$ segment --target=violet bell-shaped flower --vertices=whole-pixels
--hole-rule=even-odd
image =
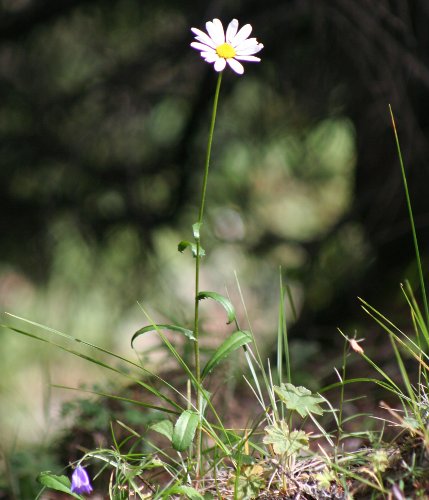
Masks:
[[[79,465],[74,471],[72,475],[72,479],[71,490],[73,493],[80,494],[90,494],[93,490],[90,481],[89,477],[84,467]]]

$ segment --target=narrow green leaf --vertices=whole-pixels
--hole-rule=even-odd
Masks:
[[[171,442],[173,437],[173,425],[171,421],[166,419],[161,421],[160,421],[153,424],[149,427],[153,430],[164,436]]]
[[[231,302],[227,298],[216,292],[205,291],[201,291],[198,295],[199,300],[210,298],[214,300],[223,306],[227,314],[228,319],[227,324],[229,324],[235,320],[236,318],[235,310]]]
[[[221,344],[214,353],[207,363],[202,372],[202,380],[224,359],[229,356],[232,352],[236,350],[240,347],[251,342],[252,340],[252,336],[250,332],[241,330],[236,331]]]
[[[166,329],[177,332],[181,333],[190,339],[195,340],[193,333],[193,331],[177,325],[163,324],[159,324],[157,325],[149,325],[142,328],[137,331],[133,336],[131,340],[131,345],[133,348],[133,344],[136,338],[145,333],[152,331],[156,331],[160,329]]]
[[[194,243],[184,240],[185,241],[181,241],[178,245],[178,250],[182,253],[183,253],[185,249],[189,247],[191,250],[194,257],[196,257],[197,253],[197,245]],[[205,256],[205,252],[203,248],[200,245],[199,253],[200,257],[201,257]]]
[[[169,408],[144,402],[144,401],[132,399],[98,391],[86,390],[81,387],[76,388],[57,384],[52,384],[52,388],[53,387],[66,390],[75,391],[83,393],[96,395],[102,397],[108,398],[116,401],[120,401],[143,407],[144,408],[175,415],[179,414],[179,411],[176,411]],[[162,394],[157,391],[151,391],[151,393],[155,395],[162,400],[166,401],[172,405],[177,409],[183,409],[172,400],[162,396]],[[148,390],[151,389],[137,381],[133,381],[137,384]]]
[[[7,312],[5,314],[18,320],[37,327],[73,342],[85,345],[94,349],[117,359],[133,366],[136,368],[142,369],[142,367],[134,362],[115,353],[99,346],[79,338],[77,338],[65,333],[47,326],[27,319]],[[10,325],[0,325],[2,327],[12,329]]]
[[[45,471],[38,474],[37,481],[48,488],[58,491],[64,492],[69,494],[76,498],[81,499],[82,497],[71,492],[71,483],[68,477],[64,475],[59,476],[54,474],[49,471]]]
[[[426,326],[429,327],[429,302],[427,298],[426,289],[418,241],[410,195],[409,193],[407,177],[404,164],[398,135],[393,111],[391,106],[389,103],[389,107],[394,133],[402,176],[410,222],[414,244],[414,248],[419,277],[420,285],[425,313],[426,322]]]
[[[204,497],[194,488],[189,486],[181,485],[175,485],[167,489],[163,494],[163,498],[170,498],[174,495],[183,495],[191,500],[204,500]]]
[[[174,449],[180,452],[184,451],[188,449],[192,443],[199,420],[198,414],[190,410],[185,410],[180,416],[175,425],[173,433],[172,442]]]
[[[211,398],[212,394],[201,386],[200,393],[200,397],[201,401],[200,406],[201,404],[200,411],[201,415],[204,415],[207,407],[210,403]]]
[[[192,227],[193,231],[193,235],[196,241],[198,241],[200,238],[200,229],[202,225],[202,223],[194,223]]]
[[[324,393],[342,386],[345,385],[357,383],[364,383],[375,384],[392,393],[401,398],[402,394],[399,389],[400,388],[395,387],[390,384],[378,379],[372,378],[364,378],[359,378],[347,379],[340,382],[336,382],[327,386],[320,390],[320,393]]]
[[[116,368],[111,364],[105,363],[95,358],[65,347],[57,343],[39,336],[8,325],[0,325],[0,326],[25,336],[39,341],[57,348],[85,360],[118,374],[139,385],[157,397],[167,402],[174,407],[180,409],[180,406],[171,399],[167,397],[150,385],[143,382],[137,378],[132,376],[126,372]],[[159,380],[166,384],[167,383],[158,377]]]

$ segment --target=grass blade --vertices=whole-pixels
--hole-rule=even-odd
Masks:
[[[396,145],[400,164],[404,187],[407,205],[412,232],[414,246],[421,290],[425,312],[426,322],[427,327],[429,328],[429,308],[427,299],[426,290],[423,273],[419,248],[413,213],[407,180],[406,174],[401,151],[400,144],[393,112],[391,105],[389,107]]]

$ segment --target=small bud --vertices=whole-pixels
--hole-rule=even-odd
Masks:
[[[363,354],[364,352],[364,350],[363,350],[355,339],[349,339],[350,345],[352,349],[356,352],[360,354]]]

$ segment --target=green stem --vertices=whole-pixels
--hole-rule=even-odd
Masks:
[[[342,364],[341,384],[340,395],[339,409],[338,422],[337,447],[338,450],[343,432],[343,414],[344,398],[345,388],[344,383],[346,376],[346,370],[347,356],[348,346],[349,342],[345,339],[343,351]]]
[[[194,329],[194,335],[195,339],[194,344],[195,375],[197,383],[196,392],[196,401],[197,409],[200,414],[200,422],[197,434],[196,444],[197,456],[197,476],[199,475],[201,455],[201,440],[202,436],[201,417],[201,396],[200,392],[201,382],[200,352],[199,347],[199,285],[201,257],[200,253],[201,246],[200,235],[194,239],[196,240],[195,291]],[[214,98],[212,115],[207,146],[201,201],[199,212],[198,220],[199,230],[202,224],[203,219],[206,195],[210,162],[211,153],[216,117],[222,77],[223,72],[219,72]]]
[[[391,117],[400,164],[405,192],[411,227],[417,262],[420,284],[424,307],[426,320],[426,325],[429,329],[429,310],[424,279],[418,242],[414,220],[411,202],[405,170],[398,136],[394,117],[391,105],[389,107]]]
[[[201,203],[200,207],[198,221],[201,225],[203,218],[207,186],[209,169],[210,160],[212,145],[214,131],[216,119],[218,103],[223,72],[220,72],[218,77],[213,106],[212,116],[208,140],[204,174]]]

